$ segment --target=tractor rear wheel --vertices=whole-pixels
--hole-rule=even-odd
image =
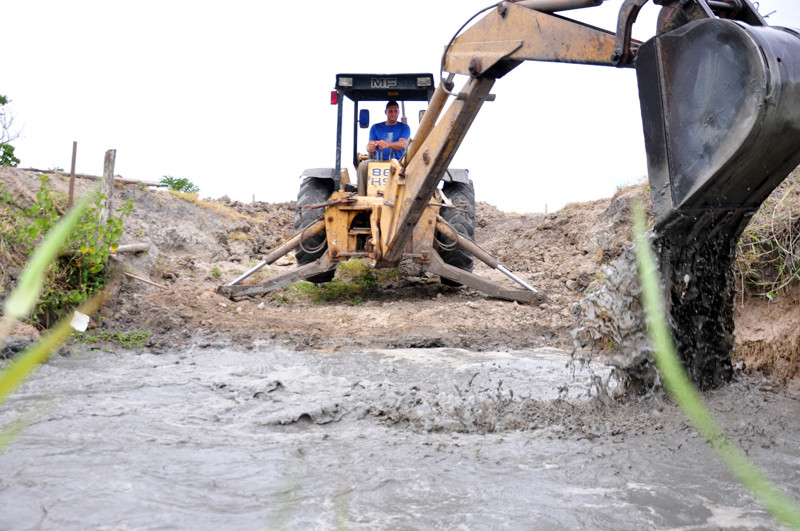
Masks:
[[[445,183],[442,190],[443,194],[458,208],[442,208],[440,215],[461,235],[474,241],[475,223],[475,197],[473,184],[470,180],[469,183],[455,182]],[[445,263],[469,272],[473,270],[474,260],[473,256],[465,250],[456,246],[454,242],[439,234],[436,249]],[[460,284],[449,279],[443,277],[441,283],[452,286],[459,286]]]
[[[301,184],[298,194],[294,222],[295,232],[299,232],[315,222],[323,216],[325,208],[306,209],[302,207],[326,202],[334,190],[334,183],[333,179],[317,178],[306,178]],[[301,266],[312,262],[323,256],[327,249],[327,240],[325,230],[302,243],[295,251],[296,262]],[[323,283],[334,279],[335,269],[309,277],[307,280],[314,283]]]

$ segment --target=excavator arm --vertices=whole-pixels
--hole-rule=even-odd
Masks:
[[[398,168],[385,193],[387,209],[381,216],[383,263],[389,264],[398,262],[424,209],[484,102],[493,98],[490,91],[496,80],[526,60],[531,60],[613,66],[622,66],[614,53],[618,46],[616,34],[565,18],[525,7],[529,2],[501,2],[496,8],[448,45],[443,58],[443,70],[451,74],[447,80],[442,80],[436,90],[417,133],[408,150],[404,168]],[[457,94],[453,94],[452,78],[456,74],[467,75],[469,79]],[[442,118],[438,120],[449,95],[454,99]]]
[[[750,216],[800,161],[800,34],[793,29],[769,27],[748,0],[652,0],[661,7],[656,35],[642,44],[631,38],[631,28],[645,0],[623,0],[614,33],[568,19],[555,12],[598,5],[602,0],[514,0],[501,3],[446,46],[441,69],[451,74],[439,84],[403,163],[393,166],[380,215],[380,240],[377,264],[397,264],[436,187],[484,102],[492,99],[490,91],[496,80],[528,60],[636,68],[660,269],[678,351],[693,380],[705,389],[730,379],[733,344],[733,282],[731,270],[737,242]],[[469,78],[457,93],[452,81],[456,73]]]
[[[443,70],[452,76],[440,82],[406,158],[388,192],[387,211],[381,216],[383,263],[397,263],[419,217],[484,102],[493,98],[490,91],[495,81],[526,60],[637,68],[650,180],[658,187],[653,196],[657,225],[673,223],[690,209],[733,208],[747,212],[754,210],[798,161],[796,134],[782,135],[783,130],[797,128],[798,119],[796,59],[799,44],[797,33],[783,28],[769,28],[748,0],[653,0],[662,7],[657,35],[647,43],[644,54],[637,53],[643,44],[631,38],[631,28],[645,0],[625,0],[620,8],[616,32],[607,31],[558,15],[555,11],[596,6],[603,0],[523,0],[502,2],[448,45],[443,56]],[[739,186],[756,165],[764,166],[765,157],[776,162],[766,165],[770,176],[751,186]],[[451,93],[454,74],[470,76],[459,93]],[[725,166],[737,176],[718,175],[717,169]],[[438,121],[449,95],[454,101]],[[701,93],[696,92],[697,82],[706,83]],[[740,166],[744,158],[753,164]]]

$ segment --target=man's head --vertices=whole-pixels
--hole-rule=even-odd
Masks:
[[[387,118],[387,124],[392,125],[398,121],[399,111],[399,106],[396,100],[390,100],[386,105],[385,111]]]

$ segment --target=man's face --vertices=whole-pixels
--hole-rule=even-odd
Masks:
[[[399,112],[399,107],[395,105],[388,107],[385,111],[389,122],[392,123],[396,122],[398,120]]]

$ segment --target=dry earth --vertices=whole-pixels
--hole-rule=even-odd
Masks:
[[[410,262],[401,265],[399,276],[386,282],[380,290],[356,304],[350,301],[315,303],[289,290],[235,302],[214,293],[217,286],[233,279],[259,261],[264,254],[290,237],[293,231],[294,202],[244,204],[223,199],[197,201],[158,189],[116,184],[114,201],[134,200],[133,214],[126,221],[122,243],[149,243],[149,252],[119,255],[125,271],[163,286],[159,288],[126,275],[119,278],[115,295],[91,325],[123,332],[142,329],[150,331],[148,349],[169,349],[188,341],[210,344],[233,342],[246,347],[257,338],[302,349],[333,351],[344,349],[408,347],[458,347],[477,350],[509,350],[542,347],[573,348],[571,331],[580,325],[574,307],[586,294],[601,288],[604,276],[601,266],[620,254],[630,241],[630,206],[634,198],[650,203],[645,185],[622,190],[614,198],[569,205],[556,213],[521,215],[504,213],[486,203],[478,203],[476,241],[504,265],[545,294],[545,302],[531,306],[493,299],[468,288],[448,288]],[[744,361],[747,366],[789,381],[797,376],[800,330],[797,293],[789,293],[770,301],[747,297],[737,300],[735,361]],[[35,200],[38,172],[2,168],[0,178],[23,201]],[[256,281],[288,270],[295,265],[291,254],[253,276]],[[512,283],[501,274],[479,263],[475,272],[512,287]],[[55,189],[67,191],[67,178],[53,174],[51,181]],[[78,178],[77,192],[86,192],[93,181]],[[13,282],[16,272],[11,270],[4,273],[6,284]]]

